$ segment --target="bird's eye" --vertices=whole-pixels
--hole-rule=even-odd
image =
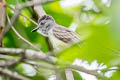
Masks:
[[[44,25],[46,23],[42,22],[41,21],[41,25]]]

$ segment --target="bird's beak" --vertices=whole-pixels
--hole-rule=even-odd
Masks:
[[[31,32],[35,32],[39,29],[39,25],[38,27],[34,28]]]

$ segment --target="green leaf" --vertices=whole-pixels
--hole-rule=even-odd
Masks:
[[[74,80],[83,80],[81,76],[78,72],[74,71],[72,71],[74,76]]]

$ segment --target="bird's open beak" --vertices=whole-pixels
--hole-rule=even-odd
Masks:
[[[39,29],[39,25],[38,27],[34,28],[31,32],[35,32]]]

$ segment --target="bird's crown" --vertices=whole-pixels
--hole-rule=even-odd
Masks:
[[[54,20],[51,16],[47,15],[43,15],[38,21],[39,24],[42,20],[53,20],[54,22]]]

